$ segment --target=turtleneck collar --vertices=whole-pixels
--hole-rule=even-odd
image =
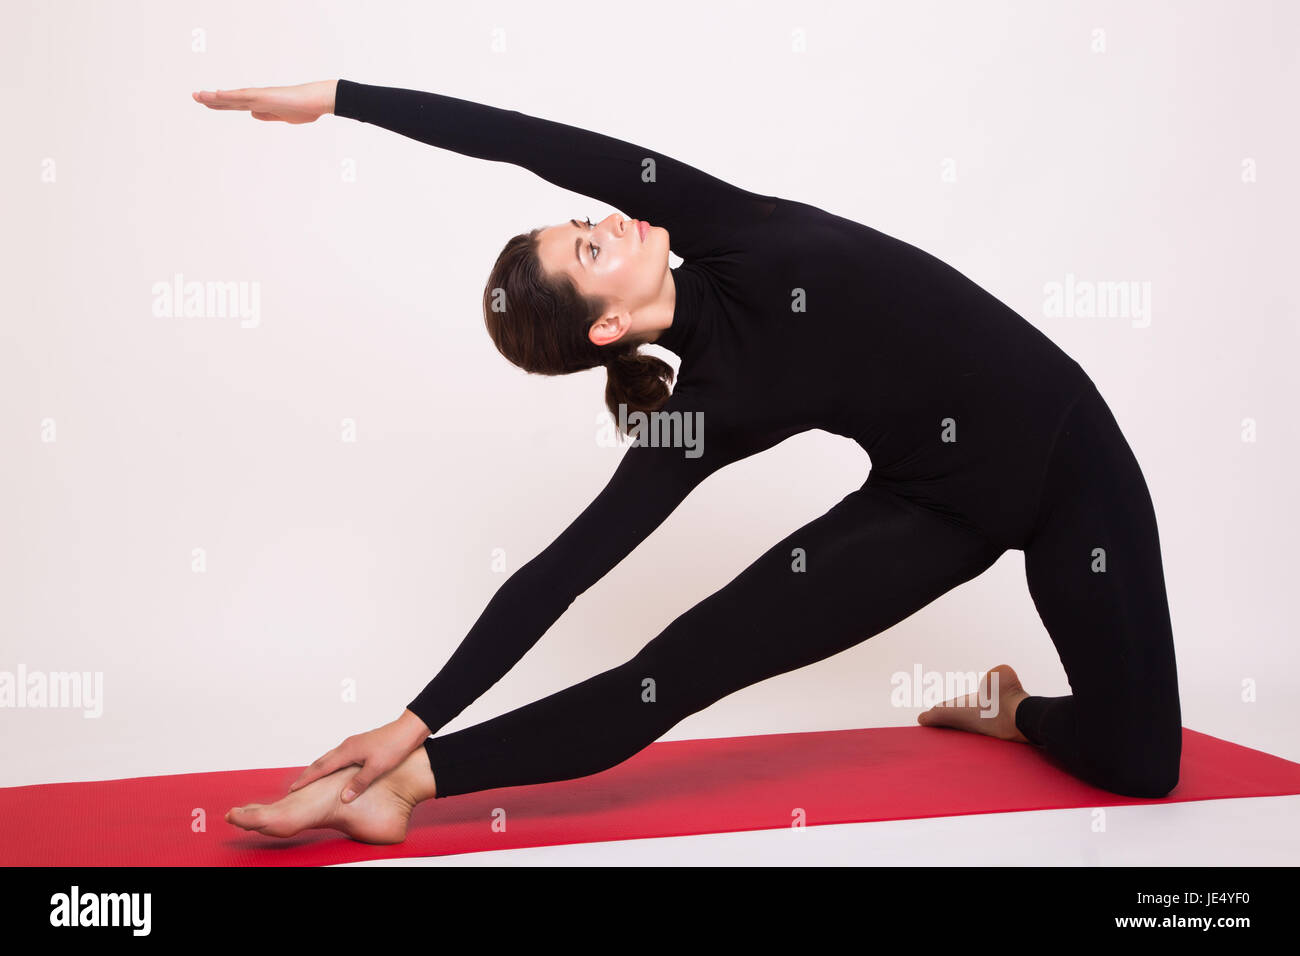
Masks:
[[[672,324],[661,332],[654,344],[667,349],[680,357],[685,362],[703,345],[703,337],[701,326],[701,309],[703,297],[702,279],[688,261],[671,270],[675,288],[675,300]]]

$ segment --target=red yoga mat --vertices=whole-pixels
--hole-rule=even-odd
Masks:
[[[223,820],[229,806],[276,801],[301,771],[298,767],[172,775],[0,789],[0,864],[50,866],[301,866],[563,844],[783,828],[796,824],[819,825],[986,813],[1300,794],[1300,764],[1184,728],[1180,783],[1160,801],[1126,797],[1093,787],[1068,774],[1036,748],[949,729],[913,726],[658,742],[608,771],[573,780],[492,790],[428,801],[415,808],[405,842],[384,847],[358,843],[332,830],[309,830],[286,840],[238,829]],[[196,808],[206,812],[206,829],[195,833],[192,823]]]

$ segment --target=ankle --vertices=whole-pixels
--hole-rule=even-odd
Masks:
[[[1018,691],[1010,701],[1010,705],[1007,709],[1010,716],[1010,726],[1015,735],[1013,739],[1018,741],[1027,743],[1031,742],[1020,728],[1017,719],[1018,710],[1023,701],[1032,695],[1022,691]]]
[[[436,780],[429,761],[427,750],[422,744],[413,751],[409,758],[414,791],[413,795],[417,803],[436,798]]]

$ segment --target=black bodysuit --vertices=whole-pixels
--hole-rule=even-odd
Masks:
[[[605,770],[638,752],[688,715],[749,684],[826,658],[885,630],[993,564],[1008,549],[1024,550],[1029,590],[1071,681],[1071,697],[1026,699],[1015,713],[1019,731],[1065,769],[1108,790],[1160,797],[1176,784],[1182,740],[1175,660],[1154,511],[1140,468],[1105,402],[1081,367],[1025,319],[956,270],[912,245],[805,203],[749,192],[649,149],[572,126],[438,94],[339,81],[334,112],[475,158],[509,162],[666,230],[682,264],[672,271],[677,296],[672,323],[656,342],[681,357],[679,376],[654,434],[691,436],[674,428],[686,415],[703,426],[696,446],[644,439],[628,448],[606,487],[554,542],[505,580],[461,645],[409,707],[435,733],[501,678],[573,602],[649,535],[703,479],[724,466],[815,427],[856,440],[873,466],[863,486],[773,547],[726,586],[680,616],[628,663],[496,718],[425,742],[439,797],[499,787],[568,779]]]

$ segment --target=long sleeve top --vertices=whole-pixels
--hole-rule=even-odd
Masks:
[[[956,270],[915,246],[805,203],[748,191],[645,147],[570,125],[445,95],[339,80],[334,113],[473,158],[512,163],[547,181],[667,229],[672,250],[684,261],[672,270],[676,299],[672,322],[656,342],[682,359],[673,393],[642,440],[629,446],[605,487],[550,545],[506,578],[447,663],[407,707],[436,733],[512,668],[571,604],[657,528],[690,492],[714,471],[814,427],[857,441],[872,463],[868,484],[887,488],[1005,547],[1020,547],[1030,529],[1048,456],[1064,413],[1089,381],[1082,368],[1029,322]],[[703,424],[689,448],[681,440],[688,422]]]

